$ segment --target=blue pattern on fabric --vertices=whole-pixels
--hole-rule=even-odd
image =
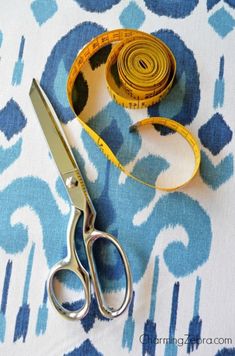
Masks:
[[[68,353],[64,354],[64,356],[83,356],[87,355],[92,356],[103,356],[103,354],[97,351],[97,350],[94,346],[89,339],[87,339],[78,347],[77,347],[72,351]]]
[[[15,342],[22,337],[23,342],[25,342],[28,330],[28,326],[30,313],[30,309],[29,304],[23,304],[20,308],[18,312],[16,321],[14,333],[13,342]]]
[[[208,11],[212,9],[215,5],[221,1],[221,0],[207,0],[207,9]],[[223,0],[226,3],[233,8],[235,8],[235,0]]]
[[[223,7],[222,7],[214,13],[209,17],[208,22],[219,35],[223,38],[225,37],[234,29],[235,25],[235,20],[233,16]]]
[[[149,317],[146,321],[144,325],[144,340],[147,345],[143,345],[142,352],[143,350],[143,354],[154,355],[156,346],[154,342],[151,341],[156,340],[157,340],[156,323],[154,320],[156,305],[156,296],[158,284],[159,274],[159,258],[155,257],[152,286],[151,295],[151,301],[150,306]]]
[[[155,257],[154,271],[153,276],[152,286],[151,297],[151,302],[149,315],[149,319],[154,320],[155,311],[156,307],[156,296],[158,284],[159,272],[159,258],[157,257]]]
[[[176,356],[178,347],[177,346],[174,342],[176,326],[177,316],[178,305],[179,293],[179,289],[180,285],[178,281],[174,284],[173,291],[172,299],[171,312],[170,322],[169,331],[169,338],[170,342],[166,344],[164,356]]]
[[[40,83],[45,91],[55,110],[58,116],[62,122],[66,123],[74,118],[74,114],[70,108],[66,95],[66,85],[64,85],[66,71],[68,73],[73,62],[76,57],[79,50],[94,37],[105,31],[103,27],[95,23],[85,22],[78,25],[59,40],[54,47],[47,61]],[[63,82],[63,87],[55,92],[55,81],[61,85]],[[83,100],[86,104],[87,97],[83,98]],[[75,42],[77,46],[73,46]],[[62,102],[60,101],[62,97]]]
[[[187,231],[189,239],[187,247],[181,242],[173,241],[168,245],[164,252],[164,258],[170,272],[177,277],[185,276],[191,273],[199,267],[199,266],[207,261],[209,255],[212,235],[209,217],[196,201],[184,194],[175,192],[177,193],[172,193],[160,199],[158,204],[156,206],[156,216],[159,216],[159,211],[164,212],[164,205],[168,207],[171,210],[164,217],[162,212],[160,215],[162,220],[160,225],[170,226],[172,227],[180,225]],[[199,223],[192,219],[193,216],[200,216],[201,221]]]
[[[187,352],[189,355],[189,353],[194,351],[194,349],[197,350],[200,344],[201,334],[202,321],[199,316],[200,315],[195,315],[197,316],[194,316],[189,325],[188,336]]]
[[[198,135],[204,147],[208,148],[213,155],[215,155],[219,154],[222,149],[231,141],[233,133],[232,132],[230,128],[224,120],[222,115],[219,113],[215,113],[209,120],[206,124],[202,125],[199,130]]]
[[[152,34],[159,38],[167,44],[174,54],[177,64],[176,76],[175,83],[169,94],[165,97],[163,101],[148,108],[148,112],[149,116],[160,116],[169,117],[179,122],[184,125],[187,125],[191,123],[197,114],[200,100],[200,87],[199,76],[196,62],[192,51],[188,49],[182,39],[172,31],[168,30],[161,30]],[[167,128],[161,128],[160,130],[162,134],[172,132]]]
[[[13,343],[22,337],[24,343],[26,338],[28,330],[29,321],[30,313],[30,306],[28,302],[28,296],[31,276],[33,263],[35,248],[35,243],[33,243],[29,254],[26,271],[26,275],[24,285],[23,293],[22,304],[19,309],[16,318],[14,334]]]
[[[75,0],[81,7],[87,11],[94,12],[104,12],[120,2],[120,0],[95,0],[97,1],[89,0]]]
[[[177,314],[178,304],[179,286],[179,282],[176,282],[173,289],[172,301],[171,316],[169,330],[169,337],[173,339],[175,334],[176,326]]]
[[[201,279],[198,277],[197,276],[195,289],[194,304],[194,308],[193,315],[195,316],[199,314],[200,295],[201,293]]]
[[[3,40],[3,34],[1,30],[0,31],[0,47],[1,47]]]
[[[48,301],[47,286],[45,282],[45,287],[44,292],[42,305],[39,306],[37,319],[36,328],[36,335],[38,336],[44,334],[46,330],[47,324],[48,314],[47,299]]]
[[[49,268],[62,258],[63,247],[66,243],[65,239],[68,220],[68,215],[63,215],[57,205],[47,183],[38,178],[32,177],[26,177],[24,178],[19,178],[14,181],[1,192],[0,191],[0,196],[2,200],[8,199],[8,210],[4,206],[0,206],[0,223],[2,227],[2,232],[0,236],[0,245],[8,254],[15,254],[24,250],[28,242],[28,232],[27,227],[21,223],[18,223],[12,226],[11,223],[11,216],[17,209],[28,205],[38,216],[42,224],[43,236],[43,247]],[[53,211],[53,216],[48,216],[48,211]],[[20,199],[15,200],[16,192]]]
[[[3,288],[2,292],[1,309],[1,313],[5,314],[6,313],[6,309],[8,293],[9,285],[11,276],[12,268],[12,262],[10,259],[7,263],[5,272],[5,276]]]
[[[135,292],[133,291],[132,299],[128,309],[128,317],[126,321],[125,322],[123,331],[122,342],[122,348],[127,348],[129,352],[132,350],[134,336],[135,326],[135,322],[133,318],[133,313],[135,296]]]
[[[21,39],[19,51],[18,58],[16,62],[15,61],[14,71],[13,69],[12,83],[13,87],[14,85],[18,85],[21,83],[22,79],[23,71],[24,67],[23,56],[25,42],[25,38],[26,37],[22,36]]]
[[[235,348],[224,348],[220,350],[216,353],[216,355],[214,356],[235,356]]]
[[[223,55],[220,59],[220,63],[219,74],[219,79],[222,79],[224,74],[224,57]]]
[[[109,104],[93,117],[89,118],[89,126],[103,138],[107,143],[123,165],[125,165],[131,161],[135,157],[139,150],[141,145],[141,138],[138,132],[133,133],[129,133],[128,127],[132,124],[131,118],[124,108],[114,102],[110,102]],[[82,134],[83,139],[86,141],[87,135],[84,131]],[[128,150],[129,146],[133,150]]]
[[[194,302],[194,306],[193,317],[189,324],[188,336],[187,353],[193,352],[193,351],[198,349],[200,342],[201,336],[202,320],[200,319],[199,312],[200,297],[201,287],[201,279],[197,276],[195,290]]]
[[[12,271],[12,261],[10,260],[8,260],[5,271],[5,275],[3,287],[2,292],[1,306],[0,313],[0,342],[4,342],[6,330],[6,322],[7,324],[6,317],[6,310],[7,306],[8,294],[10,282]]]
[[[54,81],[54,86],[53,91],[54,89],[55,96],[59,103],[66,109],[70,108],[69,107],[69,105],[66,92],[64,89],[66,86],[68,74],[65,68],[64,62],[63,58],[58,65],[58,69],[57,74]]]
[[[97,301],[95,297],[93,295],[91,298],[91,303],[90,305],[89,312],[86,316],[86,317],[81,320],[81,323],[85,331],[87,332],[92,329],[92,328],[94,325],[96,319],[109,322],[111,320],[102,316],[98,308]]]
[[[146,323],[144,325],[144,332],[141,336],[142,350],[142,354],[143,356],[146,355],[154,356],[155,354],[155,347],[156,349],[155,339],[150,338],[151,335],[155,337],[157,337],[156,328],[156,323],[153,321],[149,319],[148,319]]]
[[[18,159],[21,153],[22,147],[22,138],[20,138],[15,144],[8,148],[4,149],[5,148],[0,147],[0,174],[6,169],[15,161]]]
[[[159,115],[165,117],[169,117],[171,118],[178,114],[182,110],[183,106],[184,96],[185,98],[186,86],[186,76],[184,71],[181,76],[177,81],[172,89],[165,99],[158,104]]]
[[[21,109],[17,103],[12,99],[10,99],[7,103],[4,108],[0,110],[0,131],[2,131],[7,139],[9,140],[16,134],[17,134],[21,131],[22,131],[25,126],[27,121]]]
[[[107,161],[99,151],[91,139],[85,133],[83,138],[85,147],[89,147],[89,156],[99,169],[99,173],[98,180],[94,183],[87,180],[86,182],[97,211],[97,227],[101,230],[107,229],[109,232],[116,231],[119,239],[133,265],[133,280],[138,281],[142,276],[146,268],[152,248],[156,237],[162,229],[175,226],[180,225],[188,232],[189,242],[186,248],[183,243],[176,241],[171,242],[164,251],[164,258],[170,272],[179,277],[185,276],[191,273],[207,260],[209,255],[212,235],[211,230],[210,219],[199,203],[186,195],[182,193],[173,193],[165,195],[159,199],[147,221],[138,226],[133,225],[132,220],[134,215],[149,203],[155,194],[154,190],[149,189],[132,180],[127,177],[126,184],[118,185],[119,171],[111,164],[109,173],[112,178],[109,182],[108,192],[109,198],[107,207],[105,198],[100,205],[96,207],[96,202],[104,187],[106,167]],[[138,172],[142,173],[141,178],[148,180],[150,171],[146,168],[152,166],[152,181],[155,181],[156,177],[165,168],[165,164],[158,165],[161,161],[156,156],[150,156],[137,162],[132,174],[139,176]],[[129,214],[119,209],[120,204],[127,204],[130,200],[134,202],[129,206]],[[108,213],[104,215],[101,211],[105,211],[109,212],[111,198],[113,209],[116,213],[115,218]],[[148,226],[149,235],[147,240],[145,240],[145,249],[142,248],[142,237],[145,236],[146,226]],[[77,155],[79,166],[85,176],[84,163],[81,157]],[[112,280],[106,282],[110,287],[115,289]],[[192,217],[196,215],[199,217],[197,221]],[[135,245],[135,251],[132,250],[133,242]],[[141,259],[137,258],[140,252]],[[154,228],[149,229],[150,225]]]
[[[235,8],[235,0],[224,0],[227,4],[233,8]]]
[[[207,0],[207,9],[208,11],[212,9],[215,5],[221,1],[222,0]]]
[[[83,328],[86,333],[88,333],[93,327],[96,320],[96,319],[109,322],[111,320],[106,318],[100,313],[100,312],[98,308],[96,297],[93,295],[91,295],[91,303],[89,309],[89,313],[80,321]],[[63,307],[67,309],[67,310],[74,311],[78,310],[83,306],[85,301],[83,300],[79,300],[71,303],[67,302],[63,302]]]
[[[199,0],[188,0],[182,5],[182,1],[180,0],[166,0],[162,1],[148,0],[144,0],[146,5],[148,9],[157,14],[160,16],[166,16],[174,18],[184,18],[190,14],[198,4]]]
[[[34,0],[31,5],[31,8],[35,19],[40,26],[50,19],[53,15],[57,12],[58,8],[57,4],[55,0]]]
[[[220,61],[219,73],[219,77],[220,78],[216,79],[214,91],[214,101],[213,106],[214,108],[221,107],[223,106],[224,100],[225,81],[224,80],[224,56],[221,56]]]
[[[137,5],[135,1],[130,1],[130,2],[127,7],[123,10],[119,17],[120,22],[124,28],[138,29],[143,23],[145,19],[145,15],[141,8]]]
[[[204,151],[201,151],[201,157],[200,174],[204,182],[214,190],[217,190],[218,188],[232,177],[234,172],[234,161],[233,154],[231,154],[231,153],[221,160],[220,163],[215,166],[213,164],[207,155]]]

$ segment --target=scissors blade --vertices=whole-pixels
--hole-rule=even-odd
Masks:
[[[82,176],[64,132],[57,116],[49,100],[37,81],[33,79],[29,94],[36,113],[39,121],[52,155],[60,173],[73,205],[84,211],[87,202],[90,198],[86,189]],[[73,181],[74,177],[78,178],[77,185],[73,186]]]

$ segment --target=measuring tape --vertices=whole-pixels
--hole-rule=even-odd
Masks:
[[[149,124],[159,124],[167,127],[177,132],[186,139],[193,151],[195,160],[194,170],[190,178],[181,184],[173,187],[164,187],[148,183],[130,173],[120,162],[104,140],[77,115],[74,108],[73,97],[73,91],[76,78],[86,62],[99,50],[106,45],[117,42],[111,51],[107,59],[105,72],[108,91],[113,99],[122,106],[130,109],[145,108],[158,102],[167,94],[172,86],[175,77],[176,69],[176,62],[173,54],[166,44],[159,39],[149,34],[137,30],[119,29],[104,33],[96,37],[84,47],[75,60],[69,72],[67,84],[67,94],[70,105],[81,125],[99,147],[105,156],[116,166],[127,175],[143,184],[156,189],[167,191],[171,191],[183,186],[189,182],[197,173],[200,163],[200,150],[196,138],[184,126],[173,120],[161,117],[153,117],[144,119],[131,126],[131,132],[141,126]]]

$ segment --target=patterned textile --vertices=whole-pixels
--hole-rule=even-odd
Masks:
[[[235,355],[235,308],[234,169],[235,55],[235,0],[162,0],[41,0],[19,1],[1,1],[0,8],[0,290],[0,355],[16,356],[61,355],[145,355],[184,356],[188,354],[203,356],[220,356]],[[110,232],[117,237],[128,255],[133,275],[134,289],[132,303],[122,316],[110,321],[100,316],[94,296],[89,313],[82,321],[73,322],[63,319],[49,303],[45,283],[50,267],[66,255],[66,231],[70,210],[66,192],[50,155],[28,94],[33,76],[40,81],[62,122],[86,182],[97,212],[97,228]],[[122,163],[151,183],[159,176],[171,182],[190,168],[190,155],[178,136],[158,127],[151,127],[129,134],[128,127],[137,120],[149,116],[167,116],[187,126],[199,140],[202,157],[200,173],[189,185],[177,192],[165,193],[148,188],[128,178],[109,163],[89,137],[82,131],[69,106],[66,95],[66,82],[69,69],[79,50],[96,35],[115,28],[135,28],[155,35],[163,40],[173,51],[177,62],[176,80],[171,91],[161,103],[140,111],[126,110],[111,100],[105,86],[104,67],[111,46],[106,47],[88,62],[75,84],[78,93],[77,110],[107,141]],[[95,254],[104,290],[110,299],[122,296],[124,284],[122,267],[118,258],[108,245],[103,244],[96,247]],[[66,286],[65,300],[71,309],[82,303],[83,293],[80,285],[73,276],[58,276],[57,287],[63,282]],[[79,256],[86,266],[81,237],[81,230],[79,225],[76,232],[76,243]],[[168,150],[160,152],[164,142]]]

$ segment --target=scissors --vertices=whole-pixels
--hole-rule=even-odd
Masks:
[[[82,319],[88,312],[91,301],[91,280],[92,282],[99,309],[103,316],[110,319],[118,316],[123,313],[131,301],[132,293],[132,277],[128,261],[124,251],[115,237],[108,233],[97,230],[94,226],[96,216],[96,212],[73,154],[64,132],[57,116],[49,100],[37,81],[33,79],[29,94],[33,105],[51,152],[59,171],[70,198],[71,206],[71,214],[67,230],[67,254],[66,258],[60,261],[53,266],[50,272],[47,282],[48,295],[52,303],[58,312],[69,319]],[[107,305],[104,299],[96,269],[93,253],[93,244],[98,239],[105,239],[112,243],[118,251],[124,266],[126,278],[126,286],[124,298],[120,307],[115,309]],[[54,278],[57,272],[67,270],[74,272],[81,282],[84,289],[85,301],[82,307],[75,311],[71,311],[65,308],[57,299],[54,289]],[[82,265],[77,254],[75,246],[75,229],[78,221],[83,213],[83,238],[89,269],[89,273]]]

